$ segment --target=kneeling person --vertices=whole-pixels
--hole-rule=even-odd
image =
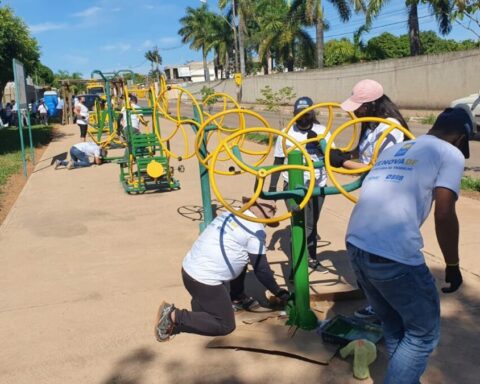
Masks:
[[[161,342],[169,340],[171,336],[182,332],[210,336],[227,335],[235,329],[235,320],[234,313],[227,283],[238,278],[243,279],[242,272],[249,261],[253,266],[255,275],[263,285],[279,299],[286,301],[289,296],[288,292],[278,286],[270,269],[265,255],[266,251],[265,243],[266,235],[263,224],[253,222],[237,217],[231,213],[227,212],[219,216],[209,225],[195,242],[183,261],[182,266],[182,276],[184,285],[192,297],[191,302],[192,311],[177,309],[174,305],[163,302],[159,309],[156,322],[155,333],[157,340]],[[274,216],[276,209],[274,202],[259,199],[250,209],[245,211],[246,215],[261,218],[270,218]]]
[[[80,167],[88,167],[93,164],[90,162],[89,157],[93,157],[93,163],[98,165],[102,164],[103,160],[107,153],[107,151],[96,144],[92,142],[82,142],[77,144],[76,144],[70,148],[70,153],[71,161],[69,162],[65,160],[56,160],[55,165],[55,169],[61,166],[65,166],[69,169]]]

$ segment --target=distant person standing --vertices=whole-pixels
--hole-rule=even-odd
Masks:
[[[30,103],[30,119],[32,124],[35,124],[37,121],[38,105],[36,101],[37,100],[32,99]]]
[[[48,125],[48,108],[44,102],[43,98],[42,100],[41,98],[38,108],[38,112],[40,116],[40,123],[44,125]]]
[[[64,125],[64,112],[63,114],[64,106],[64,100],[60,97],[58,97],[58,101],[56,107],[56,111],[55,115],[58,116],[59,116],[61,124]]]
[[[11,103],[7,103],[5,107],[5,125],[8,126],[11,124],[12,120],[12,108]]]
[[[88,125],[89,112],[87,107],[84,105],[85,101],[85,97],[80,97],[77,104],[76,105],[74,110],[76,118],[76,122],[80,129],[80,134],[81,140],[82,138],[84,142],[86,141],[86,137]]]
[[[11,109],[11,125],[16,126],[17,126],[18,114],[18,105],[15,100],[12,100]]]

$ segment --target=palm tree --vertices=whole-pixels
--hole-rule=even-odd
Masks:
[[[235,16],[238,16],[238,33],[237,32],[238,40],[238,47],[240,59],[240,70],[243,75],[247,74],[246,73],[245,56],[245,36],[247,33],[247,19],[251,16],[255,1],[249,0],[218,0],[218,5],[221,10],[223,10],[228,7],[230,7],[227,13],[232,15],[233,19],[232,20],[235,24]],[[233,26],[236,28],[237,26]]]
[[[197,50],[202,50],[203,66],[204,67],[205,81],[210,81],[210,77],[207,62],[207,55],[212,48],[211,39],[213,22],[215,15],[211,12],[209,12],[206,4],[204,4],[198,8],[187,7],[185,16],[180,19],[180,23],[184,26],[177,33],[182,36],[182,43],[190,43],[190,48]]]
[[[215,75],[217,76],[217,69],[220,69],[222,78],[225,74],[226,79],[229,77],[229,71],[230,57],[233,57],[233,50],[234,42],[231,27],[225,19],[221,15],[214,14],[211,27],[211,34],[209,38],[209,46],[214,50],[215,54],[214,60],[216,67]]]
[[[298,50],[301,50],[302,57],[312,60],[315,49],[315,45],[312,39],[306,30],[302,28],[300,19],[290,17],[288,4],[283,0],[269,0],[270,6],[263,8],[264,12],[257,12],[256,20],[259,25],[259,43],[258,52],[260,60],[264,62],[272,51],[276,54],[277,62],[281,63],[286,67],[288,71],[294,71],[295,55]]]
[[[418,6],[420,3],[424,3],[428,4],[431,11],[437,21],[439,28],[439,32],[443,35],[448,34],[451,30],[451,14],[455,1],[451,0],[406,0],[405,4],[408,14],[408,32],[410,43],[410,51],[412,56],[420,55],[422,52],[422,48],[420,38],[420,32],[418,14]],[[367,11],[367,24],[369,24],[374,17],[378,15],[381,10],[388,2],[388,0],[369,0]]]
[[[301,20],[307,25],[315,25],[316,31],[316,42],[317,64],[317,68],[323,68],[324,64],[324,32],[326,25],[326,20],[323,8],[322,0],[294,0],[291,5],[290,12],[290,16]],[[348,21],[351,17],[352,9],[356,12],[364,11],[366,7],[363,0],[328,0],[337,10],[340,16],[340,19],[344,22]]]
[[[145,59],[149,61],[151,64],[151,73],[157,77],[157,81],[158,81],[160,74],[159,65],[163,64],[162,63],[162,58],[159,52],[158,46],[154,46],[152,50],[148,50],[145,54]]]

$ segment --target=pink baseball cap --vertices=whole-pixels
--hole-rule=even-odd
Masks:
[[[374,80],[369,79],[365,79],[358,82],[353,88],[351,96],[341,104],[341,108],[346,111],[352,112],[359,108],[363,103],[370,102],[378,99],[385,94],[382,85]]]

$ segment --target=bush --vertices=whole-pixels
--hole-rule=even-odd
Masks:
[[[268,111],[279,111],[281,105],[288,105],[290,101],[296,97],[292,87],[284,87],[276,92],[273,91],[271,87],[267,85],[260,91],[264,98],[260,98],[255,101],[260,104],[265,105]]]

